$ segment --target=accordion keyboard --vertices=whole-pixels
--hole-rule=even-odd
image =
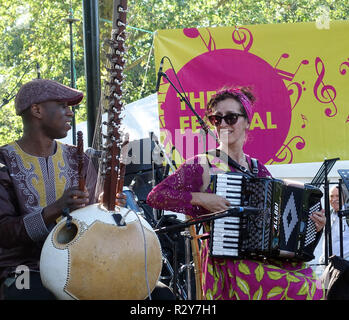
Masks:
[[[239,255],[240,219],[239,217],[230,216],[218,219],[214,222],[213,228],[214,228],[212,235],[213,235],[213,239],[211,250],[212,255],[219,256],[229,256],[234,257]]]
[[[216,194],[225,198],[229,201],[232,206],[240,206],[241,204],[242,179],[242,175],[233,175],[219,174],[217,175],[216,186]]]

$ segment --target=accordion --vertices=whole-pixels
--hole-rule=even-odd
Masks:
[[[211,224],[210,253],[212,257],[249,258],[285,258],[295,260],[309,261],[315,258],[313,253],[321,237],[321,232],[317,233],[315,223],[309,218],[313,212],[321,210],[321,204],[322,192],[316,187],[291,181],[268,178],[252,178],[243,174],[235,173],[228,173],[215,175],[214,192],[228,200],[232,207],[237,206],[243,207],[242,213],[231,210],[231,214],[223,218],[213,220]],[[249,211],[248,207],[255,209]]]

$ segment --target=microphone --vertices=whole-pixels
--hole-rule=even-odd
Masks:
[[[156,87],[156,91],[159,91],[161,76],[162,78],[162,72],[164,60],[165,57],[163,57],[160,62],[160,65],[158,74]]]
[[[88,148],[87,148],[85,152],[89,157],[90,158],[94,157],[101,158],[102,154],[102,151],[101,150],[97,150],[90,147]]]

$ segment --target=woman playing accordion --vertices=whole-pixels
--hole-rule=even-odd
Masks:
[[[231,162],[222,163],[222,157],[217,157],[218,153],[228,155],[240,169],[250,172],[255,171],[257,177],[271,177],[270,173],[262,163],[257,162],[257,166],[253,167],[252,157],[243,153],[243,148],[252,117],[252,105],[255,99],[249,88],[241,87],[222,88],[213,96],[207,105],[206,115],[211,124],[215,126],[220,140],[217,156],[215,152],[197,156],[186,161],[176,172],[165,179],[150,192],[147,199],[148,204],[154,208],[180,212],[193,217],[197,217],[204,214],[226,210],[231,206],[229,201],[213,192],[212,176],[220,172],[236,172],[236,168],[231,166]],[[298,300],[311,299],[315,300],[324,299],[324,291],[320,281],[316,279],[314,271],[302,261],[292,261],[285,259],[269,258],[265,259],[243,259],[212,257],[209,253],[209,240],[202,240],[201,251],[202,274],[201,283],[205,300],[210,299],[266,300],[271,299],[276,300],[293,299]],[[316,232],[320,232],[324,226],[326,221],[323,212],[315,211],[310,218],[315,222]],[[205,224],[206,232],[209,226]]]

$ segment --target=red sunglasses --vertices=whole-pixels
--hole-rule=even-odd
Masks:
[[[221,125],[223,118],[225,122],[225,123],[229,125],[234,125],[237,123],[239,116],[244,117],[245,117],[245,115],[238,113],[230,113],[224,116],[216,115],[212,115],[208,116],[210,123],[216,127]]]

